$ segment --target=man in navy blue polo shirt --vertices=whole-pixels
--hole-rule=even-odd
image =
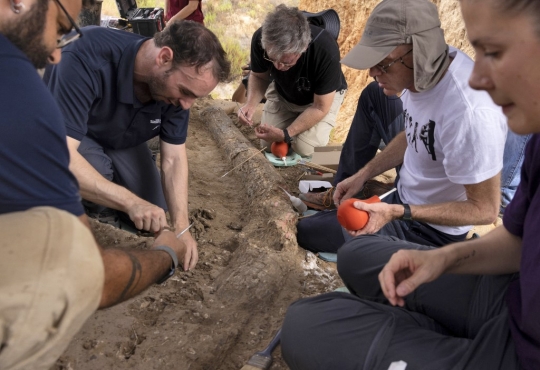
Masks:
[[[216,36],[200,24],[188,21],[179,21],[171,24],[152,39],[131,33],[97,27],[89,27],[82,30],[83,36],[79,42],[65,48],[62,53],[63,63],[53,68],[48,79],[48,84],[64,115],[71,160],[70,167],[79,182],[82,196],[86,201],[88,215],[98,214],[108,208],[126,213],[137,228],[157,232],[167,226],[165,211],[169,210],[174,229],[183,230],[189,225],[188,212],[188,168],[185,144],[190,107],[197,98],[207,96],[217,84],[228,77],[230,65]],[[193,269],[198,259],[196,242],[187,231],[179,238],[189,249],[183,265]],[[161,159],[161,177],[145,141],[160,135]]]
[[[95,240],[81,205],[77,181],[69,170],[69,154],[66,142],[66,132],[60,109],[35,70],[49,63],[58,63],[61,57],[60,48],[73,43],[81,36],[74,20],[86,0],[8,0],[0,3],[0,169],[0,284],[0,369],[20,369],[45,370],[51,367],[89,316],[98,308],[108,307],[135,296],[150,285],[168,278],[174,274],[178,261],[184,259],[186,248],[171,230],[163,230],[157,235],[152,247],[146,250],[131,250],[99,247]]]

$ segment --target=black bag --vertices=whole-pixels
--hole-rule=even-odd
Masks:
[[[164,10],[161,8],[137,8],[136,0],[115,0],[121,17],[127,20],[132,26],[133,32],[144,36],[153,37],[155,33],[160,32],[164,29],[165,25],[164,18]]]
[[[328,9],[317,13],[312,13],[305,11],[301,11],[307,19],[309,23],[324,29],[335,39],[337,40],[340,32],[340,22],[339,17],[336,11],[332,9]]]

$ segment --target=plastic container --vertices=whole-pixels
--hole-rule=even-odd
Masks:
[[[292,204],[299,213],[302,214],[307,211],[307,205],[300,199],[288,193],[284,188],[280,187],[285,193],[289,198]]]

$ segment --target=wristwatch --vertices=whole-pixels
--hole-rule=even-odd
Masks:
[[[402,217],[399,219],[407,221],[411,221],[413,220],[411,210],[409,204],[402,204],[404,207],[404,213]]]
[[[293,140],[289,134],[287,129],[286,128],[282,130],[284,135],[284,142],[288,144],[290,144],[294,141]]]
[[[158,246],[152,249],[157,250],[161,250],[166,252],[171,256],[172,260],[171,268],[170,269],[165,276],[155,283],[157,284],[161,284],[168,280],[169,278],[173,276],[178,265],[178,259],[176,254],[170,247],[163,245],[162,246]]]

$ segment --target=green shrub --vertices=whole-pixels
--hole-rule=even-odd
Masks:
[[[204,14],[204,19],[205,25],[211,24],[215,22],[216,18],[216,14],[212,12],[207,12],[205,13]]]
[[[237,40],[226,36],[221,36],[219,38],[222,45],[227,54],[228,59],[231,63],[231,76],[230,80],[233,80],[237,78],[241,75],[241,68],[249,59],[249,51],[242,48]]]
[[[247,15],[255,20],[256,24],[261,23],[264,18],[265,14],[274,9],[277,0],[273,1],[233,0],[203,0],[203,11],[205,18],[205,26],[214,32],[220,41],[231,63],[231,81],[239,78],[241,74],[241,66],[245,64],[249,59],[249,47],[242,47],[242,45],[233,35],[238,34],[230,31],[238,27],[235,23],[235,18],[231,14]],[[115,0],[104,0],[102,4],[102,14],[119,17]],[[160,7],[164,8],[165,0],[136,0],[138,8],[149,7]],[[298,0],[280,0],[279,3],[284,2],[290,5],[296,4]]]
[[[233,8],[233,6],[230,0],[222,0],[221,2],[217,2],[216,11],[219,12],[223,13],[224,12],[230,12]]]

